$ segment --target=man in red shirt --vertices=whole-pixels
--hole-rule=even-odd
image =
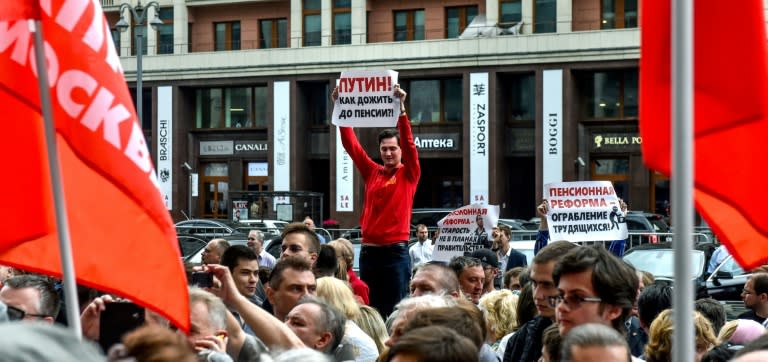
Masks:
[[[410,272],[410,261],[408,251],[408,242],[410,234],[410,219],[415,191],[420,177],[420,168],[417,151],[410,125],[405,109],[406,92],[395,85],[394,96],[400,99],[400,115],[397,122],[398,130],[388,129],[378,134],[379,150],[383,165],[377,163],[370,158],[358,141],[352,128],[348,127],[340,127],[342,144],[362,176],[365,186],[364,205],[360,220],[363,239],[360,255],[360,278],[370,286],[370,305],[376,308],[384,318],[391,313],[395,305],[408,294],[408,288]],[[338,97],[338,92],[335,88],[332,95],[334,102]]]

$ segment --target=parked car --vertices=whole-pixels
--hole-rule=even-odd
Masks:
[[[182,258],[186,257],[205,247],[209,241],[201,237],[195,235],[189,234],[177,234],[177,238],[180,252]]]
[[[198,265],[202,263],[202,253],[206,246],[207,242],[198,249],[192,253],[182,258],[183,262],[192,264],[194,265]],[[247,245],[247,235],[236,235],[218,236],[220,238],[226,239],[230,246],[237,245]]]
[[[260,230],[265,234],[265,238],[269,235],[280,235],[284,227],[288,225],[288,222],[283,221],[279,220],[257,219],[251,220],[240,220],[237,226],[239,230],[247,232],[251,229],[256,229]]]
[[[515,230],[528,231],[532,230],[535,231],[539,229],[539,224],[532,222],[520,219],[503,219],[502,218],[498,219],[498,224],[504,224],[510,227],[511,230]]]
[[[691,276],[694,280],[696,299],[709,296],[719,301],[734,300],[740,300],[740,294],[746,281],[751,275],[742,269],[730,255],[711,275],[706,273],[707,265],[716,245],[708,243],[701,243],[690,249],[691,257]],[[647,244],[632,248],[622,258],[637,269],[651,272],[657,280],[674,281],[674,250],[671,243],[661,243],[657,244]]]
[[[209,239],[231,235],[247,235],[242,231],[237,229],[239,225],[218,220],[200,219],[183,220],[175,224],[176,226],[177,233],[192,234]]]
[[[669,227],[664,220],[662,215],[647,212],[637,211],[628,211],[625,217],[625,219],[629,233],[636,234],[630,236],[630,245],[634,245],[650,243],[655,244],[655,243],[671,241],[671,236],[659,234],[669,233]]]
[[[416,225],[423,224],[427,226],[430,230],[437,229],[437,223],[451,212],[455,210],[451,208],[416,208],[412,210],[411,220],[411,224],[415,226]]]

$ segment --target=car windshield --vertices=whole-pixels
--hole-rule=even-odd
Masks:
[[[658,232],[665,233],[669,231],[669,226],[661,219],[648,218],[651,223],[654,229],[654,231]]]
[[[643,249],[629,252],[625,255],[623,259],[635,267],[636,269],[646,271],[651,273],[656,277],[674,278],[674,249]],[[695,278],[699,277],[703,271],[705,257],[704,252],[697,250],[692,250],[691,276]]]
[[[734,258],[730,257],[722,263],[722,264],[717,271],[721,271],[730,273],[734,276],[741,275],[745,273],[743,269],[737,262]]]

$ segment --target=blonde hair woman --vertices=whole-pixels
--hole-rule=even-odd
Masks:
[[[498,342],[507,334],[515,330],[517,326],[517,315],[516,311],[519,297],[507,289],[502,289],[490,292],[480,298],[478,306],[482,310],[487,323],[488,330],[489,343],[495,352],[498,348]]]
[[[354,260],[354,245],[348,240],[343,238],[339,238],[328,243],[329,246],[333,247],[337,254],[339,265],[335,276],[339,279],[348,282],[352,289],[354,294],[360,299],[361,304],[369,304],[369,288],[367,284],[360,279],[353,270]]]
[[[672,335],[674,330],[671,309],[666,309],[659,314],[651,324],[649,331],[649,340],[645,348],[644,356],[647,362],[664,362],[671,361],[672,339]],[[699,312],[694,312],[695,341],[696,353],[696,362],[700,361],[702,356],[710,349],[717,344],[717,340],[710,322]]]
[[[322,299],[345,315],[348,320],[345,326],[345,333],[341,343],[343,346],[352,347],[355,361],[375,361],[379,355],[379,350],[374,340],[359,327],[357,323],[361,317],[360,307],[349,285],[346,283],[334,277],[323,277],[316,280],[317,286],[316,292],[318,297]]]
[[[380,314],[376,309],[367,305],[360,305],[360,317],[357,323],[360,328],[373,339],[380,354],[384,351],[386,347],[384,343],[389,336],[388,335],[385,323]]]

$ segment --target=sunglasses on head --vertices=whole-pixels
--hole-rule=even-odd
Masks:
[[[35,317],[40,318],[49,317],[48,315],[36,314],[27,313],[21,309],[11,306],[7,306],[7,315],[10,321],[16,321],[21,320],[28,316],[31,317]]]

